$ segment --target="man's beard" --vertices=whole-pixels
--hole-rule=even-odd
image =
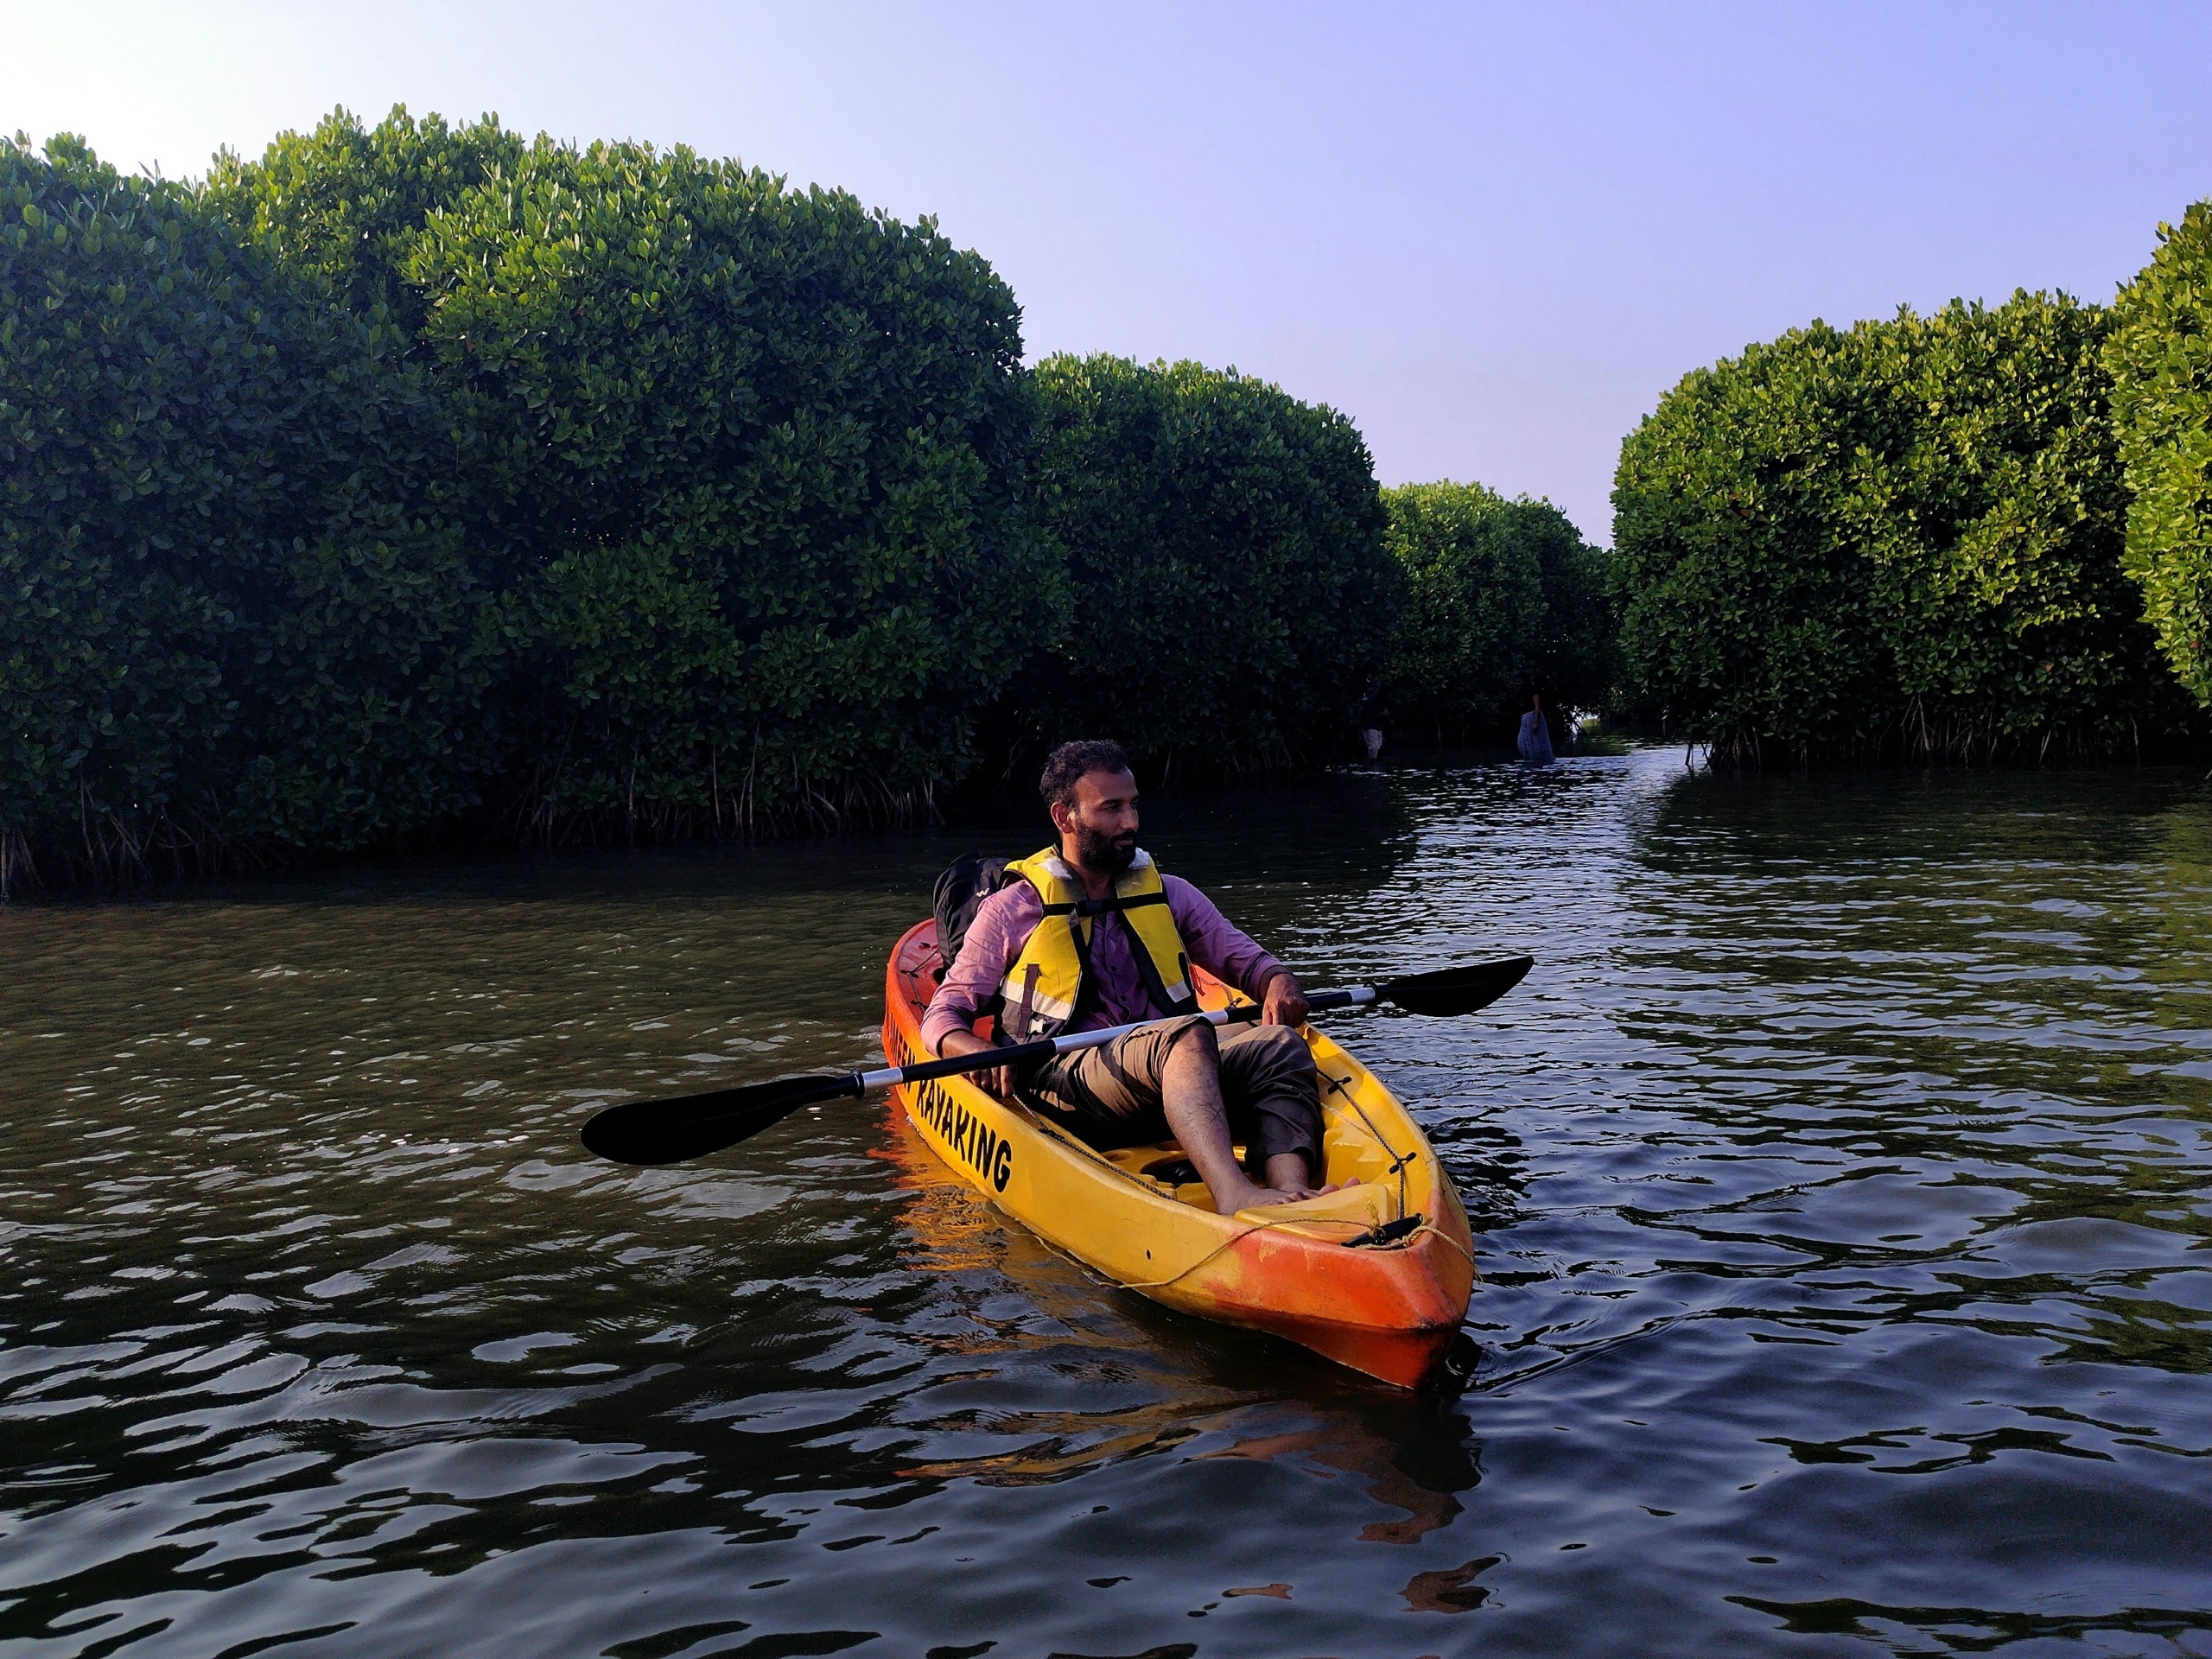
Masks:
[[[1077,829],[1077,848],[1079,863],[1098,874],[1117,874],[1132,866],[1136,850],[1136,836],[1133,830],[1118,836],[1098,832],[1079,824]]]

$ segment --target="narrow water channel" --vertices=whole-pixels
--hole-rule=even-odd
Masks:
[[[2212,1652],[2212,785],[2174,772],[1713,780],[1650,752],[1552,768],[1408,764],[1313,786],[1158,799],[1146,840],[1319,985],[1521,949],[1540,965],[1508,1001],[1464,1023],[1365,1014],[1330,1023],[1414,1109],[1466,1194],[1484,1279],[1469,1315],[1481,1365],[1458,1398],[1400,1395],[1280,1344],[1168,1314],[1059,1259],[950,1180],[880,1106],[822,1109],[702,1165],[645,1173],[591,1162],[575,1130],[605,1100],[856,1064],[873,1052],[885,951],[974,830],[769,848],[362,874],[0,911],[0,1656],[883,1656]]]

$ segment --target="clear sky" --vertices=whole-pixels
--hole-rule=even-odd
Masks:
[[[2212,4],[1313,5],[601,4],[200,4],[0,0],[0,128],[81,133],[118,165],[196,175],[220,144],[248,152],[342,104],[372,121],[396,103],[459,118],[492,111],[523,131],[679,143],[853,192],[902,219],[933,213],[957,243],[982,251],[1020,296],[1031,356],[1067,348],[1232,365],[1349,413],[1368,438],[1386,484],[1449,476],[1553,499],[1602,543],[1618,441],[1684,372],[1817,316],[1836,322],[2044,286],[2101,301],[2148,259],[2159,223],[2212,193]]]

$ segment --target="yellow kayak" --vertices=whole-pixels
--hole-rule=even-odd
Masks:
[[[1322,1079],[1326,1181],[1359,1183],[1318,1199],[1218,1216],[1203,1184],[1160,1179],[1184,1158],[1173,1142],[1101,1153],[1022,1105],[1001,1102],[966,1075],[901,1085],[894,1096],[924,1141],[950,1168],[1039,1236],[1123,1287],[1200,1317],[1277,1333],[1367,1375],[1404,1387],[1416,1386],[1435,1365],[1461,1325],[1476,1277],[1470,1231],[1460,1200],[1426,1139],[1397,1100],[1362,1065],[1310,1026],[1305,1033]],[[922,921],[899,938],[887,971],[883,1051],[893,1066],[926,1059],[918,1026],[943,971],[932,921]],[[1204,974],[1195,974],[1203,1007],[1214,1009],[1247,1000]]]

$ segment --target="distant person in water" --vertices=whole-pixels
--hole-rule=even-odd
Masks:
[[[1138,787],[1119,745],[1091,741],[1064,745],[1050,756],[1039,785],[1058,838],[1053,845],[1006,868],[1013,880],[982,903],[922,1021],[922,1041],[941,1057],[984,1052],[994,1045],[973,1027],[988,1013],[1012,1041],[1148,1021],[1112,1043],[1043,1061],[1020,1078],[1023,1097],[1043,1115],[1096,1147],[1111,1148],[1176,1140],[1224,1214],[1323,1193],[1323,1127],[1316,1063],[1300,1032],[1308,1005],[1296,978],[1185,880],[1161,873],[1138,844]],[[1259,1022],[1219,1029],[1199,1018],[1191,966],[1202,967],[1262,1004]],[[1001,1070],[992,1084],[1003,1095],[1012,1080]],[[1233,1148],[1239,1140],[1249,1148],[1242,1166]]]
[[[1546,720],[1541,711],[1540,696],[1532,693],[1530,710],[1522,715],[1518,735],[1518,749],[1524,761],[1532,766],[1551,764],[1555,758]]]
[[[1377,760],[1384,741],[1384,728],[1389,717],[1388,709],[1380,696],[1373,696],[1363,701],[1356,715],[1366,760],[1371,764]]]

